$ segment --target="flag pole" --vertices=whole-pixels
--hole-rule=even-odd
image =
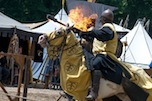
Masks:
[[[62,0],[62,8],[61,13],[60,20],[62,20],[62,16],[64,7],[65,0]]]
[[[97,1],[95,0],[88,0],[86,1],[95,3]]]
[[[125,20],[123,27],[126,28],[128,27],[129,15],[130,14],[128,14]]]

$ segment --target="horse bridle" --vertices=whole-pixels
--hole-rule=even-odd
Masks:
[[[61,35],[60,35],[57,37],[53,39],[49,40],[48,39],[47,37],[47,47],[52,47],[50,46],[57,47],[62,47],[57,49],[60,49],[58,50],[64,51],[69,49],[73,47],[79,43],[81,42],[79,41],[69,47],[65,48],[63,47],[66,46],[66,40],[67,36],[69,33],[69,31],[64,32],[67,34]],[[48,44],[51,43],[49,42],[58,38],[61,38],[59,37],[64,37],[62,43],[61,44],[57,46],[52,45]],[[51,35],[47,36],[50,37],[50,36]],[[61,53],[62,53],[62,52],[61,51]]]
[[[61,56],[63,52],[64,51],[69,49],[73,47],[79,43],[81,42],[79,41],[69,47],[65,48],[64,48],[66,45],[66,40],[67,36],[70,32],[69,31],[65,31],[65,34],[62,35],[58,34],[58,36],[56,38],[52,39],[48,39],[49,38],[51,34],[47,37],[47,43],[47,47],[51,49],[51,47],[53,47],[52,50],[49,50],[55,52],[57,51],[57,55],[52,56],[52,61],[53,59],[54,58],[58,58],[60,63]],[[49,43],[54,40],[58,38],[62,38],[60,37],[64,37],[60,45],[54,46],[56,45],[50,45]]]

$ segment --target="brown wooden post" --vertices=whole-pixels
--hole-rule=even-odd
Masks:
[[[24,81],[24,86],[23,97],[27,97],[27,93],[28,89],[26,88],[28,88],[29,80],[29,69],[31,65],[31,58],[27,57],[26,59],[25,68]],[[23,101],[26,101],[26,99],[23,99]]]
[[[33,59],[32,56],[34,56],[35,43],[32,41],[33,42],[29,41],[28,42],[28,56],[26,56],[25,68],[24,79],[24,84],[23,97],[27,97],[28,87],[30,77],[29,73],[31,65],[31,60]],[[23,101],[26,101],[26,99],[23,99]]]
[[[25,56],[21,54],[17,54],[19,55],[14,56],[16,62],[18,63],[19,67],[19,71],[18,82],[18,86],[17,95],[20,96],[20,90],[22,82],[23,76],[23,69],[25,60]],[[19,97],[18,100],[19,101]]]
[[[10,84],[12,87],[14,80],[14,75],[15,71],[14,68],[15,70],[14,63],[14,58],[12,57],[10,57],[10,62],[11,74],[11,80]],[[12,54],[13,54],[13,53],[12,52]]]

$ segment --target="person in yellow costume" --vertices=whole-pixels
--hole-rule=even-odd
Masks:
[[[126,64],[126,65],[118,60],[116,56],[115,57],[118,41],[117,34],[115,29],[113,25],[114,14],[113,13],[111,10],[107,9],[108,10],[103,11],[101,15],[101,19],[102,27],[99,29],[94,29],[88,32],[83,32],[81,33],[81,37],[86,39],[87,41],[89,38],[90,37],[94,39],[93,44],[93,48],[92,50],[93,54],[86,49],[84,47],[84,52],[87,64],[88,69],[91,70],[92,74],[92,87],[90,91],[90,92],[86,98],[87,100],[92,101],[96,99],[98,95],[98,94],[100,79],[102,77],[115,83],[120,84],[124,81],[124,78],[128,78],[128,80],[133,80],[134,75],[133,75],[132,71],[136,72],[137,70],[137,68],[133,68],[132,66]],[[150,91],[152,87],[152,80],[146,77],[146,76],[142,78],[139,74],[138,77],[139,77],[138,79],[139,81],[139,78],[145,79],[144,82],[139,84],[140,86],[139,88],[144,86],[141,85],[145,85],[149,84],[151,85],[147,88],[149,89],[150,86]],[[151,101],[146,99],[150,99],[152,98],[148,98],[148,95],[146,94],[144,95],[143,93],[142,101]],[[133,98],[131,97],[131,99],[135,99]],[[146,90],[146,85],[145,88]],[[136,101],[138,100],[133,100]],[[136,74],[138,74],[137,72]],[[148,84],[147,82],[148,80]],[[136,84],[136,81],[135,82]]]

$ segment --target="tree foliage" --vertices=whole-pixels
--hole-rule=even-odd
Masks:
[[[50,13],[54,15],[55,15],[58,10],[59,10],[61,6],[60,5],[60,0],[1,0],[0,3],[0,12],[1,12],[13,18],[22,22],[34,22],[46,20],[46,14]]]
[[[1,12],[19,21],[24,22],[35,22],[42,21],[46,20],[46,14],[50,14],[55,15],[60,9],[62,0],[0,0],[0,12]],[[122,19],[126,20],[125,19],[126,17],[129,13],[129,27],[132,28],[138,18],[142,18],[146,17],[147,19],[151,19],[152,22],[152,20],[151,15],[152,17],[152,1],[150,0],[96,0],[97,3],[101,3],[106,4],[112,6],[114,6],[118,8],[115,12],[114,10],[115,16],[115,22],[118,23]]]
[[[118,7],[118,10],[114,11],[115,15],[115,20],[118,24],[121,19],[125,20],[126,17],[129,13],[129,20],[128,25],[130,26],[127,26],[131,29],[132,29],[134,25],[138,18],[139,19],[143,19],[145,16],[146,20],[146,22],[149,18],[151,22],[152,20],[152,1],[150,0],[96,0],[97,2],[113,6]],[[152,28],[152,24],[150,24],[150,31],[149,33],[152,37],[152,31],[151,26]]]

